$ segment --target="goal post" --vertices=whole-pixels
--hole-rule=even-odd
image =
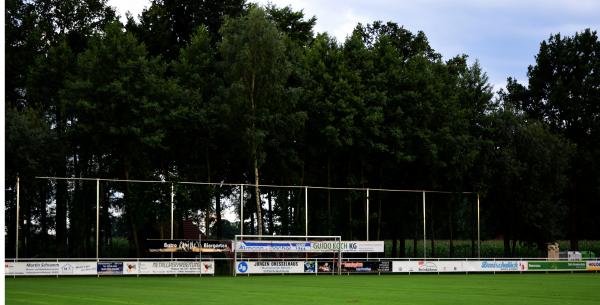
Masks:
[[[320,273],[341,274],[342,248],[341,236],[288,235],[236,235],[233,246],[234,256],[234,276],[241,274],[245,275],[256,274],[283,274],[287,273],[304,274],[315,274]]]

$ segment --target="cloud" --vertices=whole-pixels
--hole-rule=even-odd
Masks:
[[[125,1],[119,0],[108,0],[108,5],[116,8],[117,12],[120,16],[122,22],[125,22],[125,15],[128,11],[136,18],[142,12],[144,8],[150,5],[150,0],[129,0]]]

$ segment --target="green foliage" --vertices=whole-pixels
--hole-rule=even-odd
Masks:
[[[593,207],[600,192],[597,172],[599,167],[598,160],[599,152],[597,148],[600,143],[598,117],[599,113],[600,79],[597,72],[600,67],[600,42],[596,32],[587,29],[570,37],[564,37],[559,34],[553,35],[546,41],[541,42],[535,65],[528,68],[529,83],[526,87],[509,78],[506,92],[502,95],[506,102],[533,119],[538,120],[549,126],[552,132],[562,136],[574,145],[573,158],[569,161],[568,186],[565,199],[568,203],[569,224],[568,228],[572,248],[578,249],[578,238],[587,236],[586,232],[597,231],[599,227],[595,221],[579,220],[585,217],[584,212]]]
[[[286,35],[292,42],[302,46],[307,46],[313,39],[314,34],[313,29],[316,23],[316,17],[312,17],[307,20],[304,20],[304,15],[303,11],[293,11],[290,6],[279,8],[272,4],[266,6],[266,12],[269,19],[273,21],[277,26],[278,30]]]
[[[337,41],[326,33],[314,34],[315,19],[289,7],[246,5],[244,1],[187,1],[156,0],[136,19],[129,15],[127,26],[121,25],[106,1],[39,1],[7,1],[7,101],[6,122],[7,176],[60,176],[239,182],[243,183],[444,190],[452,192],[475,191],[482,195],[484,238],[502,238],[506,256],[521,242],[543,249],[546,242],[570,236],[576,249],[578,237],[597,238],[598,224],[590,212],[600,191],[598,176],[598,59],[599,45],[596,33],[588,30],[570,37],[555,35],[542,43],[534,66],[530,67],[528,87],[511,80],[495,99],[486,75],[477,61],[470,63],[466,54],[444,60],[430,45],[424,32],[414,33],[393,22],[360,23],[344,41]],[[45,242],[49,231],[56,230],[56,255],[88,255],[93,236],[92,217],[94,188],[84,183],[40,183],[39,190],[27,189],[28,204],[22,215],[29,220],[26,230],[36,241],[26,246],[28,251]],[[133,251],[142,251],[142,239],[164,235],[171,194],[167,186],[144,187],[131,184],[115,184],[102,188],[103,242],[107,247],[113,233],[128,239]],[[256,203],[246,209],[250,230],[263,231],[262,221],[268,219],[268,233],[286,234],[300,233],[304,226],[303,194],[295,191],[252,188],[245,199]],[[344,238],[364,238],[364,195],[360,192],[337,193],[325,191],[311,196],[310,227],[321,234],[344,234]],[[223,207],[230,204],[239,191],[230,187],[179,187],[175,191],[175,222],[202,217],[208,232],[218,236],[232,233],[232,224],[221,219]],[[382,195],[375,202],[385,207],[368,215],[378,239],[403,240],[416,236],[415,221],[420,215],[413,198]],[[466,203],[475,199],[456,194],[445,201],[434,198],[428,212],[440,227],[430,232],[445,239],[474,234],[469,219],[473,214]],[[123,212],[122,219],[115,220],[113,208]],[[67,227],[67,223],[83,227],[79,232]],[[14,185],[7,192],[14,195]]]
[[[219,39],[219,31],[226,16],[237,17],[242,14],[245,4],[245,0],[212,0],[206,1],[184,0],[153,0],[150,6],[139,15],[140,22],[136,23],[132,15],[128,17],[127,29],[135,34],[139,40],[145,43],[150,54],[154,56],[160,55],[169,60],[175,60],[179,55],[179,50],[189,44],[197,28],[203,25],[208,30],[213,47]]]

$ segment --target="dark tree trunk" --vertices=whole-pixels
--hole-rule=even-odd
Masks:
[[[273,216],[272,196],[272,191],[269,191],[268,194],[268,224],[269,228],[268,232],[272,235],[274,231]]]
[[[331,195],[331,189],[328,189],[327,192],[327,234],[330,235],[332,234],[332,222]],[[328,156],[327,165],[327,186],[331,188],[331,156]]]
[[[130,183],[126,181],[125,186],[125,192],[124,196],[126,209],[130,230],[130,241],[133,241],[133,245],[129,246],[131,254],[136,255],[136,257],[140,257],[140,247],[138,231],[138,227],[136,221],[134,217],[134,206],[135,202],[132,199],[130,187]],[[124,174],[126,180],[129,180],[129,172],[126,168]]]
[[[254,208],[250,205],[249,207],[250,211],[248,211],[250,216],[250,231],[252,235],[255,235],[256,233],[256,228],[254,224],[255,220],[254,212],[255,206]],[[253,200],[255,195],[255,194],[254,193],[251,197]]]
[[[381,240],[381,234],[382,216],[382,201],[381,196],[378,201],[378,209],[377,216],[378,214],[377,225],[377,231],[376,238],[377,240]]]
[[[398,218],[399,223],[398,227],[400,243],[399,256],[397,257],[405,257],[406,255],[406,242],[405,229],[404,216],[403,211],[399,213],[396,215],[400,215]]]
[[[415,228],[413,240],[413,257],[417,257],[418,238],[419,230],[419,222],[416,218],[415,221]],[[419,208],[418,204],[414,206],[416,207],[415,211],[415,214],[418,218],[419,212]]]
[[[511,256],[511,251],[510,238],[508,234],[506,232],[505,235],[503,237],[504,257],[507,258]]]
[[[471,216],[472,214],[471,221],[471,257],[476,257],[476,247],[475,243],[476,233],[476,209],[475,204],[471,204]]]
[[[24,191],[21,192],[22,198],[26,200],[21,201],[23,210],[24,210],[23,217],[23,241],[24,245],[23,250],[23,257],[30,257],[32,245],[31,233],[32,206],[31,201],[32,197],[29,193],[29,188],[22,188]]]
[[[102,198],[101,205],[101,221],[103,229],[101,231],[101,240],[100,247],[106,246],[111,247],[112,245],[112,229],[110,216],[109,212],[110,200],[110,190],[105,184],[103,188],[102,184],[100,189]]]
[[[503,239],[504,253],[504,257],[510,257],[512,256],[511,245],[512,230],[510,221],[504,221],[502,227],[503,225],[503,232],[504,234]]]
[[[401,225],[400,228],[400,242],[399,257],[404,258],[406,255],[406,243],[403,225]]]
[[[67,210],[70,227],[74,229],[68,231],[69,253],[77,257],[81,257],[82,238],[81,240],[82,231],[85,232],[85,227],[83,229],[81,215],[77,212],[80,212],[81,194],[81,181],[77,180],[73,182],[72,199],[69,205]]]
[[[217,191],[215,191],[215,200],[216,220],[216,228],[217,238],[221,239],[223,236],[223,230],[222,215],[221,198],[220,189],[217,189]]]
[[[572,194],[569,206],[570,209],[569,214],[569,230],[570,246],[570,250],[575,251],[579,250],[578,229],[578,223],[579,219],[578,214],[578,200],[579,200],[578,196],[577,183],[573,182],[572,190]]]
[[[452,258],[454,257],[454,246],[453,233],[454,229],[453,220],[453,213],[454,215],[453,208],[453,199],[455,198],[451,198],[448,202],[449,202],[448,210],[448,214],[449,234],[449,257]]]
[[[347,198],[348,198],[348,235],[350,240],[354,239],[353,238],[353,226],[352,207],[352,197],[350,193]]]
[[[42,245],[44,248],[40,251],[48,253],[49,249],[46,247],[48,240],[48,219],[46,211],[47,210],[48,190],[48,183],[46,180],[42,180],[41,185],[40,194],[39,192],[40,198],[40,224],[41,232],[40,236]],[[53,256],[55,255],[49,254]],[[51,256],[46,256],[49,257]]]
[[[211,224],[210,217],[210,204],[206,206],[205,213],[204,221],[205,223],[205,228],[204,233],[206,236],[210,236],[210,222]],[[200,223],[198,223],[198,231],[200,231]]]
[[[177,227],[176,231],[177,232],[173,235],[175,239],[179,238],[183,238],[184,234],[184,227],[183,223],[187,220],[186,219],[184,215],[176,216],[176,214],[175,213],[174,218],[180,217],[178,223],[173,224]]]
[[[517,256],[516,253],[517,241],[518,240],[514,239],[512,241],[512,246],[511,257],[515,257]]]
[[[63,180],[56,180],[56,220],[55,218],[56,226],[56,242],[57,258],[66,257],[66,246],[67,240],[66,236],[67,232],[66,226],[67,220],[67,181]],[[60,177],[66,177],[66,172],[65,165],[59,165],[59,170],[56,174]]]
[[[57,257],[63,257],[68,256],[67,251],[67,208],[68,194],[67,181],[63,180],[56,180],[56,233]],[[64,121],[63,115],[60,107],[56,107],[55,111],[56,121],[56,135],[58,140],[64,140],[64,132],[66,123]],[[56,173],[57,177],[67,177],[67,166],[68,162],[66,156],[59,152],[61,156],[58,161]]]
[[[294,219],[295,224],[294,229],[294,233],[292,234],[298,234],[295,232],[302,232],[303,235],[305,231],[300,229],[302,221],[302,217],[303,213],[302,214],[303,207],[301,196],[298,196],[297,192],[293,191],[292,192],[292,199],[295,204],[295,208],[294,211],[295,212]]]
[[[430,207],[430,232],[431,252],[431,257],[435,257],[436,256],[435,247],[435,236],[434,209],[434,205],[436,204],[431,204]]]

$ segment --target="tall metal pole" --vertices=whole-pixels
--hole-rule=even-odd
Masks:
[[[243,209],[243,198],[244,194],[243,185],[240,185],[240,235],[243,235],[243,229],[244,221],[243,214],[244,216]]]
[[[20,210],[20,179],[17,175],[16,188],[16,225],[15,252],[15,259],[18,260],[19,250],[19,228],[20,216],[19,218]]]
[[[369,190],[367,187],[366,194],[366,240],[369,241]]]
[[[423,191],[422,195],[423,213],[423,242],[424,240],[423,245],[424,252],[423,255],[425,259],[427,257],[426,250],[426,201],[425,192]]]
[[[171,205],[170,224],[170,239],[173,240],[174,236],[174,185],[172,182],[171,187]]]
[[[96,181],[96,188],[97,186],[96,195],[96,258],[98,261],[99,257],[99,219],[100,195],[100,182],[98,178]]]
[[[480,200],[479,193],[477,193],[477,235],[478,241],[477,245],[478,249],[478,258],[481,258],[480,249],[481,238],[480,237]]]
[[[305,236],[308,236],[308,187],[305,187]]]

